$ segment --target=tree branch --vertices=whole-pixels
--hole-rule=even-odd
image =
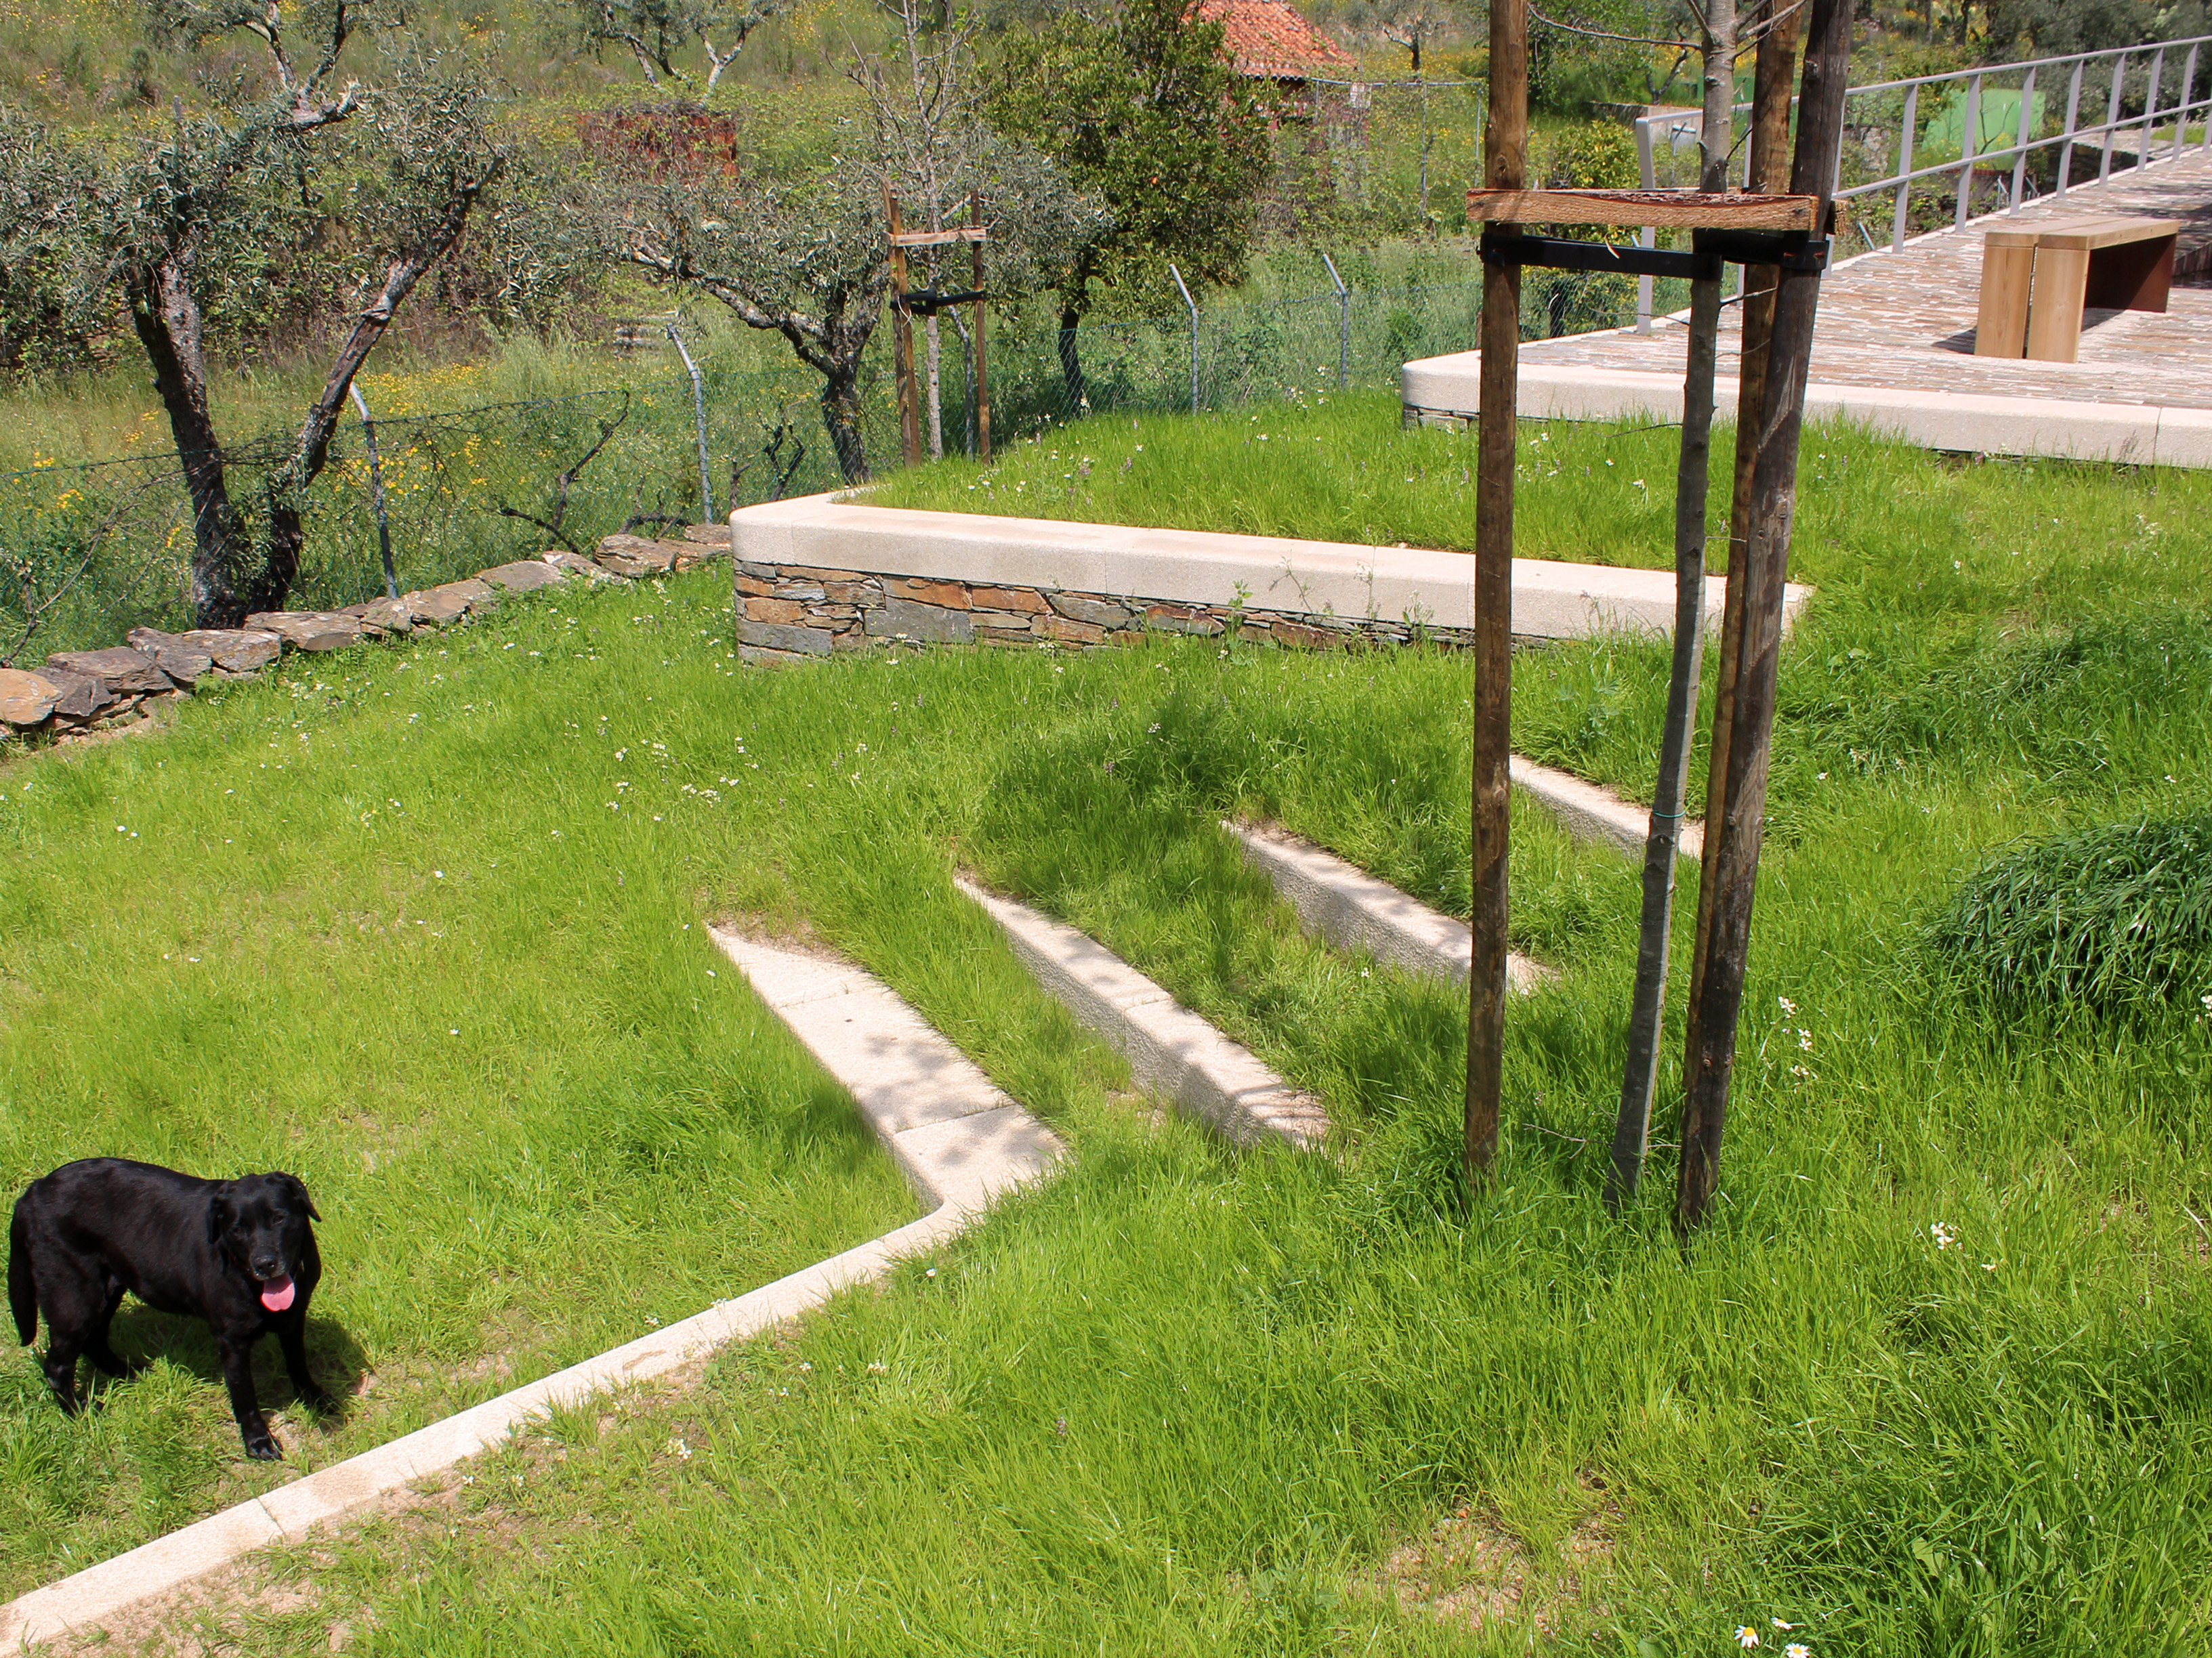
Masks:
[[[1698,50],[1695,43],[1615,33],[1560,21],[1545,15],[1532,4],[1528,7],[1530,16],[1549,27],[1576,34],[1631,44],[1637,44],[1687,52]]]

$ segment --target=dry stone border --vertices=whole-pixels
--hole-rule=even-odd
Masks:
[[[149,628],[133,629],[122,647],[53,653],[36,670],[0,668],[0,740],[39,732],[63,743],[144,724],[157,708],[191,695],[203,683],[241,679],[276,661],[283,652],[330,653],[368,641],[462,623],[494,607],[505,594],[529,592],[579,578],[596,585],[685,570],[728,555],[731,532],[724,525],[688,526],[684,540],[652,541],[621,534],[601,538],[593,558],[562,550],[503,564],[453,582],[334,610],[252,613],[242,629],[169,633]]]

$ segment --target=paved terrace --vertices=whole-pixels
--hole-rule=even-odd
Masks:
[[[1810,406],[1898,427],[1931,446],[2009,452],[2076,452],[2212,465],[2212,287],[2175,287],[2167,313],[2088,310],[2078,361],[2070,365],[1973,356],[1983,232],[2097,212],[2181,220],[2177,270],[2212,274],[2212,158],[2201,152],[2026,205],[2017,216],[2002,214],[1841,262],[1823,279],[1811,368]],[[1686,318],[1655,319],[1650,335],[1613,329],[1523,345],[1522,413],[1593,418],[1638,408],[1678,411],[1686,350]],[[1405,398],[1410,411],[1462,416],[1474,410],[1477,353],[1465,352],[1406,365]],[[1733,303],[1724,311],[1718,367],[1723,406],[1730,408],[1739,366],[1740,314]]]

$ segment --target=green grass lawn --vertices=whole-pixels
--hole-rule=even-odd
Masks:
[[[2212,1033],[2191,991],[2124,1010],[1996,1007],[1929,941],[1964,881],[2010,847],[2145,814],[2202,812],[2212,729],[2205,478],[2050,465],[1966,465],[1827,432],[1808,446],[1797,572],[1821,588],[1787,653],[1772,811],[1721,1203],[1686,1256],[1668,1233],[1672,1083],[1644,1198],[1618,1224],[1598,1202],[1633,961],[1634,870],[1522,814],[1513,841],[1516,937],[1562,975],[1509,1014],[1507,1133],[1495,1181],[1470,1194],[1455,1175],[1463,1012],[1457,997],[1306,941],[1215,826],[1231,811],[1280,819],[1443,907],[1465,912],[1467,662],[1426,650],[1297,654],[1188,640],[1101,654],[898,653],[757,674],[727,663],[718,579],[520,604],[462,636],[360,655],[190,708],[173,735],[0,768],[11,868],[4,1070],[8,1168],[30,1172],[119,1075],[179,1074],[137,1054],[158,956],[195,939],[178,914],[220,915],[291,1017],[198,1026],[228,1083],[179,1106],[144,1082],[112,1120],[176,1156],[295,1157],[325,1201],[332,1324],[434,1389],[484,1350],[494,1303],[547,1320],[574,1276],[617,1333],[616,1261],[724,1248],[683,1177],[765,1140],[787,1186],[833,1163],[858,1233],[906,1210],[889,1178],[696,933],[717,914],[804,927],[872,965],[1075,1146],[1074,1167],[885,1286],[712,1363],[698,1388],[556,1419],[432,1507],[275,1558],[276,1592],[195,1615],[247,1652],[319,1649],[335,1624],[370,1652],[1188,1652],[1731,1651],[1739,1624],[1828,1653],[2203,1652],[2208,1627]],[[1233,1152],[1118,1098],[1126,1073],[1040,996],[949,878],[963,864],[1079,921],[1324,1097],[1345,1129],[1342,1160]],[[478,1051],[478,1089],[519,1094],[533,1050],[574,1086],[640,1090],[652,1171],[620,1192],[529,1187],[519,1154],[419,1192],[424,1166],[355,1174],[362,1134],[288,1100],[302,1077],[330,1097],[416,1089],[454,1029],[506,1019],[517,992],[604,1043]],[[1563,428],[1529,434],[1525,550],[1658,562],[1669,434]],[[1655,746],[1664,653],[1614,640],[1518,659],[1516,746],[1636,789]],[[1362,507],[1352,452],[1297,471],[1328,508],[1310,523],[1236,518],[1177,486],[1175,514],[1118,507],[1129,519],[1337,534],[1346,512],[1371,513],[1374,540],[1441,543],[1467,442],[1369,425],[1364,458],[1431,487]],[[91,1427],[61,1424],[20,1357],[3,1406],[9,1502],[98,1508],[93,1446],[140,1407],[121,1387]],[[226,1472],[235,1442],[211,1388],[187,1368],[163,1371],[165,1455]],[[1228,422],[1084,433],[1093,475],[1244,438]],[[258,786],[258,852],[221,896],[185,854],[236,832],[210,779]],[[1269,437],[1209,475],[1218,496],[1268,500],[1275,442],[1322,411],[1267,410]],[[410,1329],[457,1282],[489,1298],[438,1349]],[[467,950],[441,1000],[386,950]],[[446,941],[343,932],[334,917],[398,919],[401,894]],[[567,1149],[609,1120],[551,1097],[538,1143]],[[490,1133],[503,1111],[466,1089],[422,1106]],[[118,864],[164,848],[179,872],[122,889]],[[652,1225],[600,1243],[623,1198],[653,1202]],[[457,871],[501,930],[460,926]],[[34,1028],[77,1030],[52,1081]],[[1050,446],[1010,459],[995,491],[1050,465]]]

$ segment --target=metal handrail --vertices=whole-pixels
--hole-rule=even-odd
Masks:
[[[1954,228],[1968,221],[1972,172],[2008,161],[2013,164],[2006,211],[2018,213],[2029,185],[2026,171],[2028,155],[2056,145],[2061,149],[2053,196],[2063,197],[2069,189],[2075,148],[2101,141],[2099,183],[2111,179],[2114,135],[2134,129],[2140,131],[2134,171],[2182,157],[2191,115],[2204,114],[2205,132],[2197,149],[2212,154],[2212,94],[2191,99],[2200,58],[2212,43],[2211,34],[1957,70],[1849,88],[1846,98],[1903,91],[1895,173],[1875,181],[1835,189],[1833,197],[1840,203],[1890,190],[1896,193],[1890,246],[1900,250],[1907,238],[1911,187],[1922,179],[1955,175],[1959,181]],[[1959,156],[1917,167],[1913,165],[1921,88],[1964,83],[1966,94]],[[2001,149],[1983,149],[1980,114],[1983,89],[1990,78],[2020,74],[2020,116],[2014,143]],[[1702,130],[1702,112],[1688,109],[1635,119],[1642,186],[1656,189],[1655,143]],[[2035,89],[2043,71],[2069,70],[2064,119],[2056,132],[2033,137]],[[2104,120],[2086,126],[2080,122],[2084,70],[2106,59],[2112,63],[2111,87]],[[2149,70],[2142,112],[2123,119],[2119,105],[2131,58],[2146,58]],[[2160,106],[2168,56],[2186,52],[2174,105]],[[1651,279],[1639,278],[1638,330],[1648,332],[1651,311]],[[2153,130],[2168,119],[2173,123],[2172,141],[2161,155],[2152,154]]]

